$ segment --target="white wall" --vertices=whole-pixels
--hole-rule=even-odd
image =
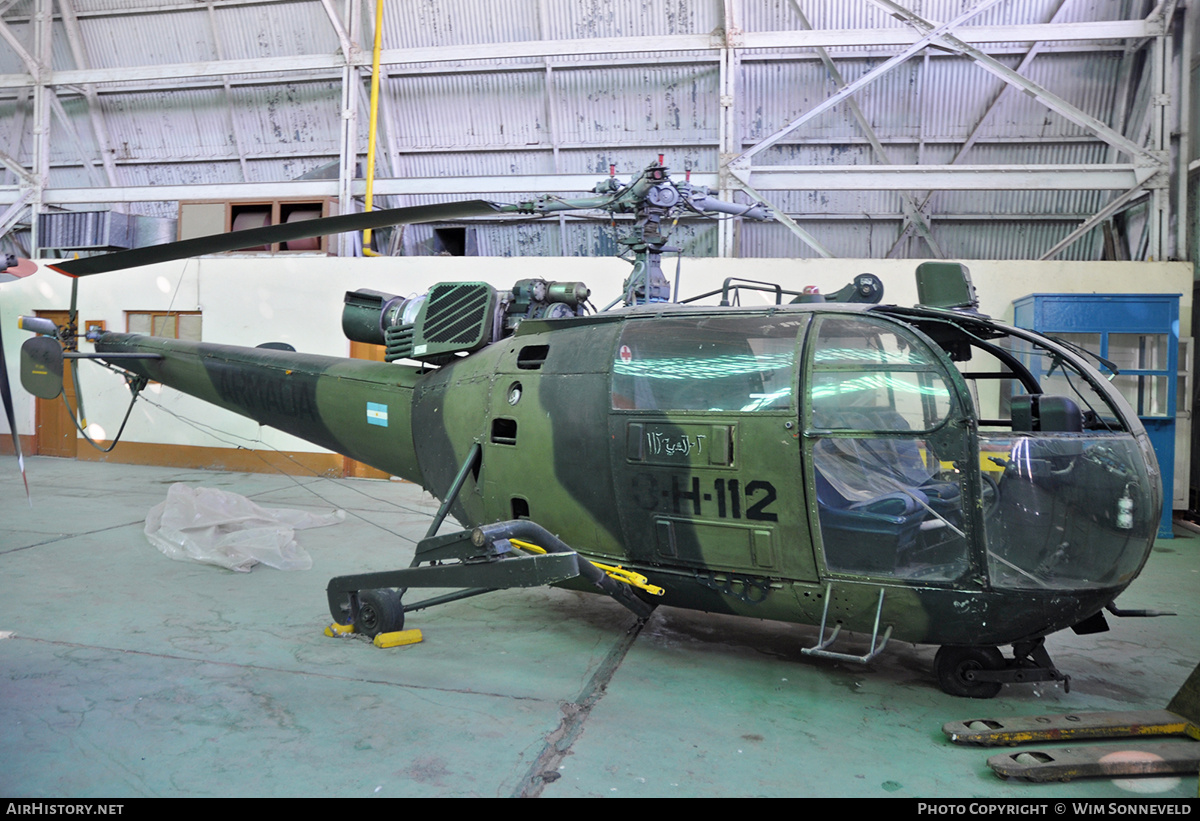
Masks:
[[[617,259],[412,257],[401,258],[235,257],[185,261],[80,279],[79,321],[105,320],[108,330],[125,331],[125,310],[202,310],[204,341],[251,346],[270,341],[288,342],[302,352],[347,356],[350,345],[341,332],[340,318],[344,291],[366,287],[402,295],[419,294],[438,281],[485,281],[503,289],[526,277],[585,282],[593,289],[592,302],[600,308],[618,296],[630,265]],[[1183,336],[1191,329],[1193,271],[1189,263],[967,261],[984,313],[1011,322],[1013,300],[1031,293],[1180,293]],[[727,276],[775,282],[793,290],[811,284],[826,292],[838,289],[863,272],[875,273],[885,284],[884,302],[912,306],[917,300],[914,260],[865,260],[725,259],[701,258],[682,261],[683,295],[717,289]],[[139,401],[124,435],[124,440],[224,448],[261,440],[265,446],[291,451],[317,451],[316,447],[159,386],[151,386],[145,396],[167,411]],[[19,347],[29,335],[15,328],[17,315],[69,307],[71,279],[44,267],[30,277],[0,284],[0,323],[15,399],[18,431],[30,436],[34,429],[34,400],[19,387]],[[88,362],[81,371],[90,435],[101,439],[115,435],[130,396],[120,377]],[[663,267],[668,280],[675,280],[675,259],[667,259]],[[768,297],[743,296],[743,305]],[[0,431],[8,432],[7,422],[0,415]]]

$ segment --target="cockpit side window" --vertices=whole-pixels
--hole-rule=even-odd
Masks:
[[[963,450],[964,428],[947,424],[959,407],[945,366],[926,340],[895,324],[860,316],[823,316],[820,321],[811,357],[806,433],[812,457],[813,484],[826,566],[831,572],[951,582],[969,572],[965,474],[953,464]]]
[[[811,396],[811,428],[822,430],[860,430],[927,431],[938,427],[950,413],[952,391],[930,349],[895,326],[859,317],[827,317],[822,320],[813,357]]]
[[[749,316],[659,318],[653,321],[633,321],[626,323],[613,361],[612,402],[615,409],[755,412],[769,410],[787,410],[794,407],[795,366],[797,337],[808,321],[808,316]]]

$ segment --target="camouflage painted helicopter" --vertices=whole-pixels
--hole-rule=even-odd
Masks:
[[[555,584],[608,593],[644,620],[657,604],[821,626],[810,655],[862,662],[875,658],[891,639],[942,645],[934,661],[940,685],[951,694],[987,699],[1011,681],[1068,680],[1048,658],[1044,636],[1069,627],[1083,633],[1108,629],[1103,612],[1137,575],[1151,550],[1163,498],[1154,453],[1133,411],[1080,350],[979,315],[965,267],[927,262],[918,268],[920,307],[881,306],[882,285],[870,274],[825,297],[754,283],[726,281],[719,307],[672,301],[659,265],[669,218],[688,210],[766,218],[765,210],[719,202],[702,189],[672,181],[660,160],[626,186],[610,176],[588,198],[549,197],[503,206],[483,201],[385,210],[257,229],[52,265],[73,277],[306,236],[481,215],[600,209],[636,218],[623,240],[636,257],[619,309],[592,312],[584,283],[523,280],[505,293],[479,282],[445,282],[416,299],[363,290],[346,293],[342,325],[348,338],[387,346],[387,363],[308,355],[278,345],[244,348],[108,332],[94,336],[95,355],[76,352],[76,331],[23,317],[22,326],[39,333],[22,348],[24,385],[49,399],[62,392],[62,357],[97,358],[125,373],[135,396],[151,379],[422,485],[444,502],[409,568],[331,579],[327,595],[334,620],[370,635],[402,629],[405,613],[501,588]],[[872,636],[862,656],[832,649],[844,630]],[[774,295],[774,305],[741,308],[736,295],[748,287]],[[404,596],[418,587],[456,591],[405,604]],[[450,513],[467,529],[436,535]]]

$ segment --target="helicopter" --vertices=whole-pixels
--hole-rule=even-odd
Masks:
[[[362,289],[345,294],[341,325],[348,339],[385,346],[384,363],[302,353],[280,342],[252,348],[103,331],[88,334],[96,353],[79,352],[74,309],[67,326],[23,316],[22,383],[28,391],[47,400],[63,393],[63,359],[95,359],[124,375],[134,398],[152,380],[419,484],[442,502],[409,567],[333,578],[326,589],[334,626],[372,636],[403,630],[406,614],[500,589],[549,585],[603,592],[644,620],[659,605],[820,626],[805,655],[867,664],[893,641],[940,645],[933,664],[939,685],[950,695],[990,699],[1010,682],[1071,681],[1050,659],[1044,639],[1055,631],[1097,632],[1108,629],[1105,615],[1151,615],[1117,608],[1115,598],[1138,576],[1154,543],[1163,496],[1154,450],[1134,412],[1084,350],[983,316],[965,265],[927,261],[916,268],[920,304],[911,308],[882,304],[883,284],[868,273],[829,295],[732,278],[718,291],[678,301],[660,268],[673,220],[690,212],[769,220],[768,209],[719,201],[703,188],[672,180],[661,156],[626,185],[613,172],[586,197],[544,196],[514,204],[471,201],[373,211],[261,228],[55,263],[61,273],[77,278],[158,262],[343,231],[480,216],[594,210],[631,217],[620,239],[634,258],[622,295],[597,312],[585,283],[526,279],[503,291],[483,282],[441,282],[415,298]],[[866,653],[846,652],[845,632],[871,636]],[[741,305],[742,292],[767,295],[762,306]],[[452,591],[407,602],[421,588]],[[463,528],[438,534],[451,515]],[[4,400],[15,439],[9,390]]]

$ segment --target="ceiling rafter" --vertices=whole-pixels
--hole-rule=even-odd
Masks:
[[[1146,146],[1146,139],[1132,139],[1020,73],[1040,50],[1035,42],[1016,71],[958,38],[959,29],[968,19],[995,4],[989,0],[981,0],[948,22],[938,24],[923,18],[894,0],[865,0],[906,23],[923,39],[874,68],[808,109],[727,163],[725,169],[749,194],[769,205],[754,189],[809,188],[805,175],[814,172],[827,182],[815,182],[815,187],[843,190],[855,187],[856,172],[829,168],[754,164],[752,159],[841,102],[861,121],[861,116],[851,96],[930,45],[948,49],[967,57],[1008,84],[1025,92],[1061,116],[1107,143],[1116,154],[1126,153],[1135,164],[1131,167],[1108,166],[1087,168],[1072,166],[1054,170],[1042,165],[1039,169],[1055,175],[1055,188],[1085,190],[1095,187],[1127,192],[1118,198],[1124,203],[1132,200],[1131,192],[1144,188],[1163,189],[1167,184],[1168,157],[1159,145]],[[875,165],[871,170],[894,181],[904,179],[912,170],[926,179],[914,187],[929,192],[916,209],[912,203],[905,209],[910,219],[889,253],[894,252],[914,223],[912,214],[928,206],[934,190],[960,179],[976,181],[968,187],[983,190],[1029,190],[1037,187],[1032,179],[1021,180],[1020,169],[1015,167],[960,176],[947,172],[976,144],[981,127],[1004,91],[994,97],[949,166],[917,166],[913,169]],[[1145,18],[1146,31],[1155,37],[1157,58],[1163,59],[1162,41],[1171,21],[1175,0],[1164,0]],[[1154,99],[1158,104],[1156,123],[1164,120],[1165,96],[1159,68]],[[1169,207],[1160,191],[1154,198],[1157,210],[1152,217],[1166,223]],[[1155,228],[1156,242],[1151,253],[1160,258],[1166,255],[1166,231]],[[1097,224],[1089,219],[1072,241]],[[922,218],[919,228],[928,241],[928,226]],[[785,177],[775,184],[765,180],[778,176]],[[1162,126],[1153,131],[1161,142]],[[891,187],[881,183],[873,188],[880,190]],[[1047,30],[1057,25],[1052,18]],[[1125,185],[1113,184],[1124,178]],[[802,234],[799,239],[811,245]],[[799,2],[792,0],[798,12]]]
[[[935,27],[898,54],[867,72],[856,80],[846,85],[829,97],[813,106],[778,130],[744,151],[730,162],[731,169],[747,168],[749,161],[757,154],[774,145],[785,136],[839,103],[922,51],[932,40],[1004,0],[979,0],[977,4],[950,21]]]
[[[487,61],[522,58],[545,58],[599,54],[656,54],[662,52],[712,52],[722,47],[709,33],[636,37],[590,38],[567,40],[474,44],[469,46],[424,47],[382,50],[380,63],[390,66],[466,61]],[[370,66],[370,55],[350,45],[351,55],[315,54],[101,68],[50,71],[44,81],[52,86],[165,80],[234,75],[319,72],[341,69],[348,63],[361,68]],[[1033,41],[1102,41],[1154,36],[1159,30],[1143,19],[1062,26],[1020,25],[959,28],[959,39],[971,45]],[[857,46],[912,46],[927,39],[900,29],[851,29],[839,30],[744,32],[739,49],[803,49]],[[0,75],[0,88],[34,84],[33,77],[22,75]]]
[[[912,194],[904,193],[902,197],[905,216],[905,224],[917,230],[925,240],[936,258],[944,259],[946,255],[933,236],[930,226],[923,212],[925,203],[918,203]],[[848,97],[846,101],[860,129],[872,146],[877,164],[884,165],[893,165],[887,153],[872,127],[853,97]],[[844,89],[847,84],[826,49],[818,47],[817,51],[827,72],[838,90]],[[812,29],[811,25],[800,6],[799,0],[792,0],[792,7],[805,29]]]
[[[977,120],[955,155],[950,161],[950,166],[959,163],[976,143],[983,132],[983,128],[1006,94],[1014,86],[1001,81],[997,90],[989,101],[984,111]],[[1016,69],[1017,73],[1023,73],[1040,52],[1044,44],[1035,41],[1021,59]],[[907,220],[888,255],[894,253],[905,239],[916,226]],[[1058,0],[1048,22],[1052,24],[1071,0]],[[921,211],[929,207],[935,193],[934,191],[926,191],[919,205]]]
[[[228,76],[219,77],[225,96],[227,118],[231,134],[234,140],[241,174],[243,181],[249,181],[250,177],[247,167],[246,150],[239,126],[234,111],[234,97],[231,83]],[[205,5],[215,52],[220,60],[224,60],[224,49],[220,32],[215,15],[215,9],[212,0],[206,0]]]
[[[1033,96],[1052,110],[1074,123],[1091,131],[1120,150],[1144,161],[1160,164],[1162,159],[1150,150],[1130,140],[1101,121],[1035,82],[1023,76],[951,34],[946,26],[937,26],[915,14],[892,0],[866,0],[902,17],[912,26],[926,33],[930,40],[962,53],[996,76]]]
[[[763,185],[760,179],[753,177],[751,162],[754,156],[774,145],[786,136],[844,100],[850,100],[852,94],[871,83],[925,49],[926,45],[942,33],[953,30],[1002,0],[979,0],[976,4],[948,22],[935,27],[898,54],[868,71],[852,83],[844,84],[832,95],[814,105],[773,133],[724,163],[724,168],[730,177],[736,181],[736,186],[755,199],[769,206],[770,202],[754,189]],[[829,255],[827,249],[814,243],[811,235],[801,229],[793,222],[784,222],[787,226],[800,240],[823,256]]]
[[[465,74],[476,75],[540,72],[547,66],[562,72],[581,72],[612,68],[640,68],[652,61],[654,65],[692,65],[703,67],[719,64],[721,51],[662,53],[651,58],[640,52],[589,55],[587,63],[572,61],[567,57],[546,57],[538,63],[499,60],[385,65],[386,77],[394,78]],[[228,74],[202,73],[192,76],[148,77],[127,81],[107,80],[96,88],[97,94],[104,95],[177,88],[220,87],[222,80],[236,86],[273,85],[286,78],[288,82],[327,82],[340,80],[343,61],[326,61],[330,65],[322,70],[293,66],[291,71],[268,71],[264,69],[253,73]],[[1124,53],[1138,46],[1110,40],[1105,41],[1042,44],[1041,53],[1062,55],[1107,52]],[[894,55],[894,50],[864,46],[860,48],[839,48],[838,58],[863,60],[886,59]],[[32,87],[35,83],[28,74],[0,74],[0,99],[6,91]],[[739,55],[739,60],[748,64],[777,62],[779,53],[761,50]],[[1024,55],[1029,48],[1005,44],[997,44],[984,50],[991,56]],[[816,46],[810,51],[788,50],[787,60],[797,62],[819,61]],[[937,51],[923,55],[934,61],[961,59],[959,54]],[[76,84],[62,83],[60,96],[69,94]]]
[[[100,159],[109,186],[117,186],[119,182],[113,159],[113,151],[103,113],[93,84],[83,84],[82,91],[86,103],[91,124],[100,155]],[[85,69],[90,68],[90,61],[78,27],[78,23],[70,0],[57,0],[61,18],[73,58],[78,68]],[[61,104],[56,93],[56,103]]]

